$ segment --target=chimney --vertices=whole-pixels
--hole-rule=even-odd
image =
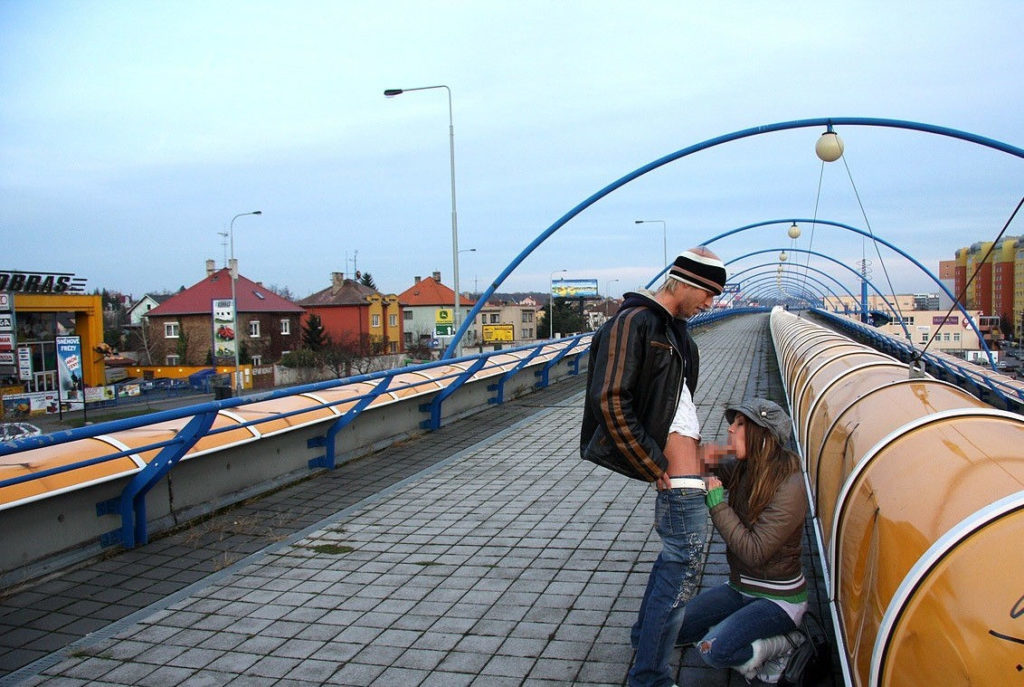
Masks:
[[[335,293],[343,287],[344,283],[344,272],[332,272],[332,293]]]
[[[441,282],[441,275],[440,271],[434,271],[432,276],[435,281],[439,283]]]
[[[421,280],[421,277],[419,276],[415,276],[414,279],[414,284],[418,284]]]
[[[215,265],[215,260],[211,259],[207,259],[205,262],[206,268],[206,273],[208,277],[213,275],[216,270]]]

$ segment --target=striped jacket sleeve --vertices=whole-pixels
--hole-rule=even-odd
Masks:
[[[598,423],[618,454],[638,477],[652,482],[661,476],[667,466],[667,462],[658,443],[645,429],[637,413],[637,394],[643,392],[638,387],[643,357],[647,352],[646,327],[634,319],[641,317],[642,309],[636,309],[616,318],[611,324],[604,341],[604,348],[596,358],[592,384],[589,390],[591,407],[595,409]]]

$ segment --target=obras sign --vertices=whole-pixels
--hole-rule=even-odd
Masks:
[[[15,271],[0,271],[0,291],[20,293],[79,293],[84,290],[86,279],[77,277],[71,273],[42,273]]]

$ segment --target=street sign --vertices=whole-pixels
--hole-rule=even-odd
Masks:
[[[454,324],[435,324],[435,333],[434,335],[438,337],[443,336],[452,336],[454,333]]]
[[[13,331],[13,316],[9,313],[0,313],[0,332],[8,332]]]
[[[9,351],[13,351],[14,347],[14,337],[12,333],[0,333],[0,351],[5,352]]]

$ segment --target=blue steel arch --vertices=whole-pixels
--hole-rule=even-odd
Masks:
[[[792,274],[781,274],[764,272],[751,277],[748,282],[748,292],[768,286],[784,284],[788,287],[797,287],[816,297],[823,299],[828,295],[836,294],[824,284],[813,278],[808,279],[805,285],[800,275]]]
[[[768,298],[778,301],[797,299],[805,301],[815,308],[819,308],[824,301],[825,292],[817,291],[817,286],[813,284],[808,284],[792,276],[779,279],[767,275],[763,275],[756,280],[748,293],[755,299],[761,300]]]
[[[978,337],[979,343],[986,354],[993,370],[997,369],[995,361],[975,323],[957,299],[937,277],[914,257],[894,244],[876,235],[848,224],[829,220],[800,218],[768,220],[750,224],[723,232],[700,244],[707,245],[721,239],[748,230],[764,226],[778,224],[807,223],[838,227],[853,232],[882,244],[904,257],[926,274],[950,299],[961,313]],[[663,272],[668,269],[668,265]]]
[[[727,265],[750,256],[766,253],[775,253],[783,250],[791,252],[811,254],[830,261],[851,272],[859,279],[870,286],[900,321],[901,327],[909,340],[910,335],[902,316],[895,307],[885,296],[883,292],[872,282],[848,265],[828,255],[812,250],[791,247],[785,248],[765,249],[751,252],[730,260],[725,263]],[[815,270],[803,264],[799,269],[806,269]],[[735,278],[740,272],[730,278]],[[850,296],[856,299],[848,292]]]
[[[743,288],[747,288],[750,284],[763,277],[775,277],[784,276],[788,280],[801,275],[796,275],[793,269],[784,269],[782,273],[775,271],[768,271],[758,272],[748,275],[741,283],[745,285]],[[816,291],[820,292],[822,296],[829,295],[838,298],[837,292],[827,283],[815,277],[807,275],[807,280],[814,283],[818,287]],[[765,263],[748,268],[745,272],[766,267],[774,267],[779,263]],[[840,290],[852,296],[845,287],[840,284]]]
[[[466,316],[455,335],[443,354],[442,358],[451,358],[458,345],[479,311],[494,293],[498,286],[543,242],[582,211],[617,189],[647,173],[664,165],[697,152],[729,142],[762,134],[801,128],[842,126],[846,125],[906,129],[955,138],[987,147],[1024,159],[1024,149],[993,139],[968,132],[914,121],[880,118],[850,117],[830,117],[795,120],[759,126],[741,130],[702,141],[650,162],[604,187],[575,206],[546,229],[521,251],[486,289]]]
[[[787,274],[796,273],[792,266],[785,263],[773,262],[775,263],[762,263],[748,267],[734,274],[730,275],[729,283],[738,282],[742,285],[744,280],[738,278],[748,272],[765,267],[776,267],[780,264],[784,266],[784,270]],[[846,286],[832,275],[819,269],[813,268],[809,270],[830,279],[848,296],[855,298]],[[830,286],[826,289],[834,296],[839,296]],[[732,260],[735,261],[749,257],[753,254],[748,254]],[[819,280],[815,279],[816,282],[824,286],[826,285]],[[752,275],[746,279],[751,278],[756,275]],[[800,269],[805,269],[801,265]]]

